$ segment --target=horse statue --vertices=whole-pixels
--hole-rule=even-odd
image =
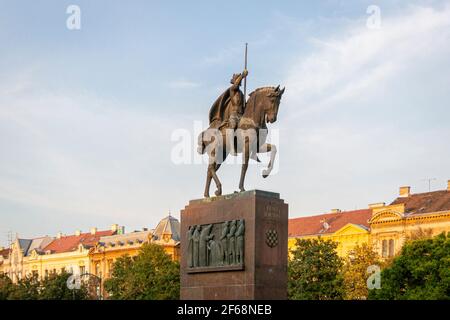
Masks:
[[[267,133],[268,135],[267,123],[274,123],[277,119],[280,102],[285,89],[278,87],[265,87],[259,88],[251,93],[241,116],[236,129],[231,128],[227,125],[230,112],[230,102],[225,106],[221,117],[221,124],[216,121],[211,123],[211,111],[210,114],[210,127],[201,133],[198,139],[198,151],[201,155],[206,153],[209,157],[204,197],[209,198],[209,193],[211,181],[213,178],[217,188],[214,195],[219,196],[222,194],[222,185],[216,173],[229,154],[235,155],[242,154],[243,161],[242,166],[239,185],[240,192],[245,191],[244,184],[246,173],[250,158],[259,162],[257,154],[270,152],[270,160],[267,169],[263,170],[262,174],[265,179],[272,171],[277,150],[275,145],[266,143]]]

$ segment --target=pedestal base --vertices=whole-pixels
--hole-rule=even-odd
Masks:
[[[287,299],[288,207],[277,193],[254,190],[207,199],[193,200],[181,212],[181,299],[211,300],[220,299],[226,300],[277,299]],[[204,226],[213,224],[216,229],[213,239],[219,241],[221,227],[225,221],[243,220],[245,224],[244,246],[243,261],[236,265],[200,265],[193,266],[191,249],[192,243],[188,228],[200,225]]]

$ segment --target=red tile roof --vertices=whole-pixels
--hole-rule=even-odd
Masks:
[[[78,236],[76,235],[62,236],[61,238],[53,240],[50,244],[46,246],[43,250],[45,252],[50,250],[52,254],[53,253],[57,253],[68,252],[76,250],[80,244],[87,246],[93,246],[99,241],[100,237],[114,235],[116,232],[109,230],[105,231],[98,231],[93,235],[90,233],[83,233]]]
[[[288,226],[288,236],[291,237],[334,233],[349,223],[362,226],[368,229],[369,225],[368,221],[372,215],[372,209],[362,209],[360,210],[348,211],[336,213],[331,213],[319,215],[289,219]],[[324,224],[325,221],[328,225],[328,230],[325,225]]]
[[[441,191],[428,192],[426,193],[413,194],[408,197],[400,197],[393,201],[390,205],[401,204],[405,204],[405,214],[418,214],[435,212],[444,211],[450,210],[450,191],[445,190]]]

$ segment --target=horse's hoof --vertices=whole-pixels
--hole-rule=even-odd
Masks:
[[[246,190],[244,188],[240,188],[240,192],[245,192]]]
[[[205,193],[204,196],[205,198],[209,198],[210,197],[209,193]]]
[[[267,178],[270,174],[270,171],[266,170],[263,170],[262,175],[263,178]]]
[[[220,190],[216,190],[215,193],[216,196],[221,196],[222,195],[222,191]]]

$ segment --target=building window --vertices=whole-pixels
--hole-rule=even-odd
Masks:
[[[111,259],[109,259],[107,263],[108,266],[107,275],[108,278],[112,276],[111,275],[113,267],[113,260]]]
[[[387,252],[388,254],[387,247],[387,240],[382,240],[382,257],[385,258],[387,257]]]
[[[101,263],[97,262],[95,264],[95,275],[100,276],[100,264]]]
[[[387,256],[392,257],[394,256],[394,239],[390,239],[389,242],[389,255]]]
[[[81,275],[85,274],[85,266],[80,266],[80,275]]]

